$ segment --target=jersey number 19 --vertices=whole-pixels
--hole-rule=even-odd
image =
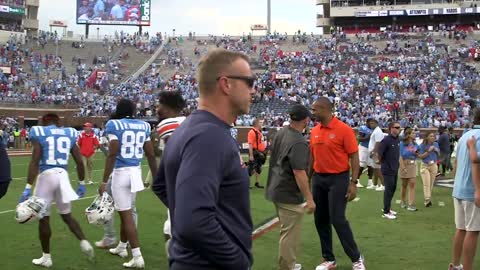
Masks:
[[[71,140],[67,137],[46,137],[46,141],[48,145],[48,159],[46,160],[46,164],[55,166],[56,165],[68,165],[68,155],[71,147]]]

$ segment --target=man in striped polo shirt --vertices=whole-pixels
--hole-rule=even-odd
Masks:
[[[159,94],[159,103],[157,106],[157,114],[160,122],[157,126],[157,130],[156,130],[158,137],[160,150],[162,153],[170,136],[180,124],[184,121],[186,117],[180,115],[186,104],[186,103],[179,91],[164,91]],[[166,244],[165,244],[167,256],[168,256],[168,247],[171,237],[171,225],[169,212],[167,212],[167,219],[164,224],[164,233]],[[152,180],[151,174],[149,174],[147,178],[147,184]],[[151,189],[155,190],[155,184]]]

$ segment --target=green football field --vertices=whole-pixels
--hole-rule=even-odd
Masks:
[[[397,220],[386,220],[381,218],[381,213],[383,193],[359,188],[359,200],[349,204],[347,215],[354,232],[355,238],[365,258],[367,270],[415,270],[431,270],[446,269],[451,259],[451,239],[454,233],[453,207],[450,188],[435,187],[433,195],[434,207],[428,209],[423,207],[423,196],[420,178],[417,181],[417,206],[420,210],[412,213],[402,209],[396,203],[400,195],[400,187],[398,187],[393,203],[393,209],[399,212]],[[42,255],[35,222],[27,224],[17,224],[14,219],[14,209],[25,185],[29,158],[23,157],[11,158],[14,179],[7,194],[0,202],[0,238],[2,244],[0,248],[0,270],[16,270],[39,269],[31,264],[31,260]],[[138,194],[137,207],[139,214],[139,238],[147,269],[168,269],[165,256],[163,234],[163,223],[166,217],[166,209],[151,191],[147,190]],[[90,263],[80,251],[78,242],[56,214],[51,217],[52,227],[51,253],[54,265],[52,269],[66,270],[73,269],[122,269],[123,258],[110,255],[106,250],[96,249],[96,263]],[[94,180],[98,183],[88,187],[88,193],[85,198],[73,203],[73,212],[91,243],[102,238],[103,228],[87,224],[83,211],[92,202],[102,175],[104,162],[103,155],[97,153],[95,163]],[[321,262],[320,242],[313,222],[313,216],[306,216],[304,220],[303,233],[301,241],[301,250],[297,261],[302,264],[304,269],[314,270],[316,265]],[[277,228],[255,240],[253,245],[254,263],[253,269],[262,270],[275,270],[279,237]],[[256,189],[251,190],[252,219],[256,227],[273,217],[275,213],[273,205],[264,199],[264,190]],[[337,269],[344,270],[351,269],[351,263],[343,251],[337,237],[334,235],[334,247],[337,258]],[[75,187],[77,178],[72,165],[70,175]],[[480,256],[476,256],[476,269],[480,269]],[[366,185],[366,176],[362,176],[362,182]],[[144,177],[148,166],[143,165]],[[262,183],[265,183],[265,171],[262,176]],[[445,207],[439,206],[439,202],[443,202]],[[117,229],[119,224],[117,216]]]

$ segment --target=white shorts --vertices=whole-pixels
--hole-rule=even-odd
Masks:
[[[164,223],[164,233],[165,235],[169,235],[171,238],[171,227],[170,214],[168,209],[167,211],[167,219]]]
[[[368,156],[367,164],[370,168],[371,167],[374,169],[379,169],[381,168],[381,164],[375,162],[370,156],[370,152],[369,151]]]
[[[71,204],[68,198],[63,199],[62,194],[61,183],[63,183],[63,188],[66,189],[71,188],[69,189],[74,190],[72,189],[67,171],[61,168],[53,168],[44,171],[38,175],[37,182],[34,192],[34,196],[36,196],[45,200],[47,205],[45,216],[50,216],[51,211],[50,210],[52,202],[55,202],[57,206],[57,212],[62,215],[71,213]]]
[[[132,209],[132,204],[135,200],[136,192],[132,192],[132,182],[140,180],[140,184],[144,185],[141,179],[141,171],[140,167],[126,167],[122,168],[117,168],[113,170],[111,182],[112,196],[114,201],[115,209],[118,211],[126,211]]]
[[[463,230],[471,232],[480,232],[480,208],[476,207],[473,201],[462,200],[460,199],[454,198],[454,207],[455,219],[456,229]]]
[[[368,148],[363,146],[359,145],[359,155],[360,167],[366,167],[368,163],[369,153]]]

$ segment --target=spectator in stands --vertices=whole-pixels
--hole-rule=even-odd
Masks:
[[[112,20],[117,20],[119,21],[124,20],[125,16],[125,11],[123,8],[125,4],[125,0],[117,0],[116,4],[112,8],[110,14]]]

